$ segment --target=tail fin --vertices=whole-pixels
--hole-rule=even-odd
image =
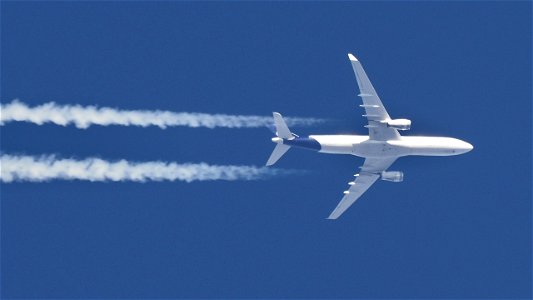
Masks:
[[[276,163],[290,148],[290,146],[282,144],[277,144],[268,160],[266,164],[268,166],[270,166]]]
[[[290,148],[290,146],[283,144],[282,139],[291,139],[295,136],[291,133],[282,116],[280,113],[274,112],[273,114],[276,131],[276,136],[278,137],[278,141],[272,140],[278,143],[273,151],[266,164],[268,166],[272,165],[278,161]]]

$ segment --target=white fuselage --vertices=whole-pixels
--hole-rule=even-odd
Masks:
[[[320,144],[320,148],[319,152],[334,154],[349,154],[361,157],[397,157],[410,155],[431,156],[447,156],[463,154],[473,149],[473,145],[455,138],[441,137],[409,136],[402,136],[399,140],[379,141],[369,140],[369,136],[355,135],[312,135],[308,138],[315,140]]]

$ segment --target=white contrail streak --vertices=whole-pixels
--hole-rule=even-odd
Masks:
[[[223,180],[229,181],[242,180],[252,180],[265,179],[277,175],[288,175],[297,171],[272,169],[264,167],[229,165],[211,165],[204,163],[191,163],[179,164],[172,162],[155,161],[151,162],[132,162],[121,160],[112,162],[96,158],[89,158],[81,160],[67,159],[60,159],[53,156],[23,156],[0,154],[0,181],[6,183],[17,181],[25,181],[38,182],[54,180],[76,180],[99,181],[132,181],[136,182],[157,181],[186,181],[184,182]]]
[[[197,113],[163,111],[157,110],[153,111],[141,110],[122,110],[106,107],[71,105],[59,105],[53,102],[31,107],[17,100],[13,100],[10,104],[0,104],[0,125],[14,121],[21,121],[34,123],[40,125],[46,123],[53,123],[57,125],[66,126],[72,124],[79,128],[85,129],[92,125],[98,125],[105,126],[110,125],[139,126],[143,127],[156,126],[163,128],[174,126],[200,127],[213,128],[217,127],[236,128],[245,128],[269,126],[273,124],[272,117]],[[286,122],[290,125],[297,126],[306,126],[323,122],[323,119],[309,118],[287,118]]]

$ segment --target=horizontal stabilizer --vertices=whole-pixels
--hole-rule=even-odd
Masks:
[[[276,163],[290,148],[290,146],[282,144],[277,144],[268,160],[266,164],[266,166],[270,166]]]
[[[284,139],[288,139],[293,138],[293,136],[290,131],[288,127],[283,119],[281,114],[276,112],[273,113],[277,136]]]

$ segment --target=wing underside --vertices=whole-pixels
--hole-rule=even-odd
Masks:
[[[366,158],[359,174],[356,174],[356,178],[353,182],[349,182],[350,186],[349,190],[345,192],[345,195],[327,219],[336,219],[339,217],[373,185],[380,176],[381,172],[385,171],[389,166],[393,164],[397,157],[385,157],[383,158]]]
[[[359,105],[365,109],[365,113],[363,116],[367,118],[368,122],[367,128],[369,129],[369,138],[375,140],[383,140],[398,139],[400,136],[397,130],[386,126],[380,122],[390,120],[390,117],[379,97],[363,68],[361,63],[352,54],[348,54],[354,72],[356,77],[360,93],[357,95],[362,98],[363,104]]]

